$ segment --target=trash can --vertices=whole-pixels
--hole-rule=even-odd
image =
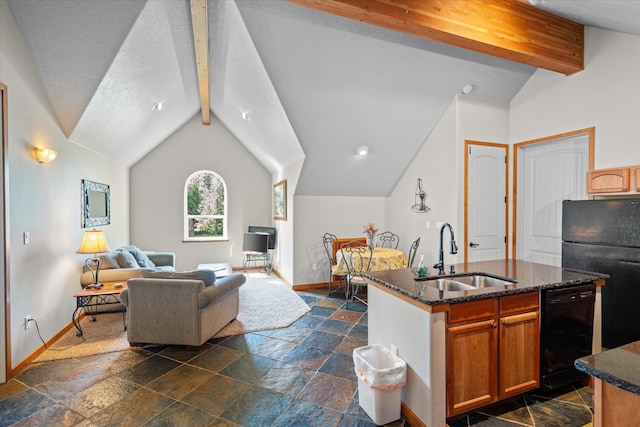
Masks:
[[[354,369],[358,379],[359,404],[376,425],[383,425],[398,420],[401,416],[401,387],[406,384],[406,362],[383,346],[377,344],[357,348],[353,350]]]

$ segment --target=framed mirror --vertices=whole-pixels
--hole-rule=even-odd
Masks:
[[[82,228],[106,225],[110,224],[110,189],[109,185],[99,183],[82,179]]]

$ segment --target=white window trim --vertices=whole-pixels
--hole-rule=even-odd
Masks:
[[[191,174],[185,181],[183,192],[183,228],[183,241],[197,242],[198,241],[228,241],[228,217],[227,213],[228,209],[228,198],[229,196],[226,181],[216,172],[209,170],[200,170]],[[200,174],[209,174],[213,175],[223,184],[224,192],[224,215],[202,215],[192,216],[188,215],[188,186],[193,177]],[[189,236],[189,219],[194,217],[209,218],[223,218],[223,235],[216,237],[209,236],[197,237]]]

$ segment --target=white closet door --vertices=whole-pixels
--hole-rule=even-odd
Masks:
[[[578,200],[586,198],[586,173],[588,169],[588,135],[579,135],[573,137],[520,147],[518,159],[518,220],[518,234],[517,257],[524,260],[560,266],[561,260],[562,200]]]
[[[467,222],[468,244],[466,249],[467,253],[467,261],[482,261],[506,258],[506,165],[507,147],[469,144],[467,153],[468,161],[467,187],[468,191]]]

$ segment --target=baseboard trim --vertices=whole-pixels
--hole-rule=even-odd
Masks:
[[[315,283],[305,284],[295,285],[292,287],[294,291],[304,291],[319,288],[328,288],[329,284],[328,282],[323,282],[321,283]]]
[[[73,323],[69,323],[62,329],[45,342],[47,343],[41,345],[37,348],[30,354],[18,364],[11,369],[11,378],[15,377],[21,372],[27,368],[34,360],[61,338],[70,330],[75,327]],[[85,317],[85,313],[83,312],[79,316],[78,323]]]

